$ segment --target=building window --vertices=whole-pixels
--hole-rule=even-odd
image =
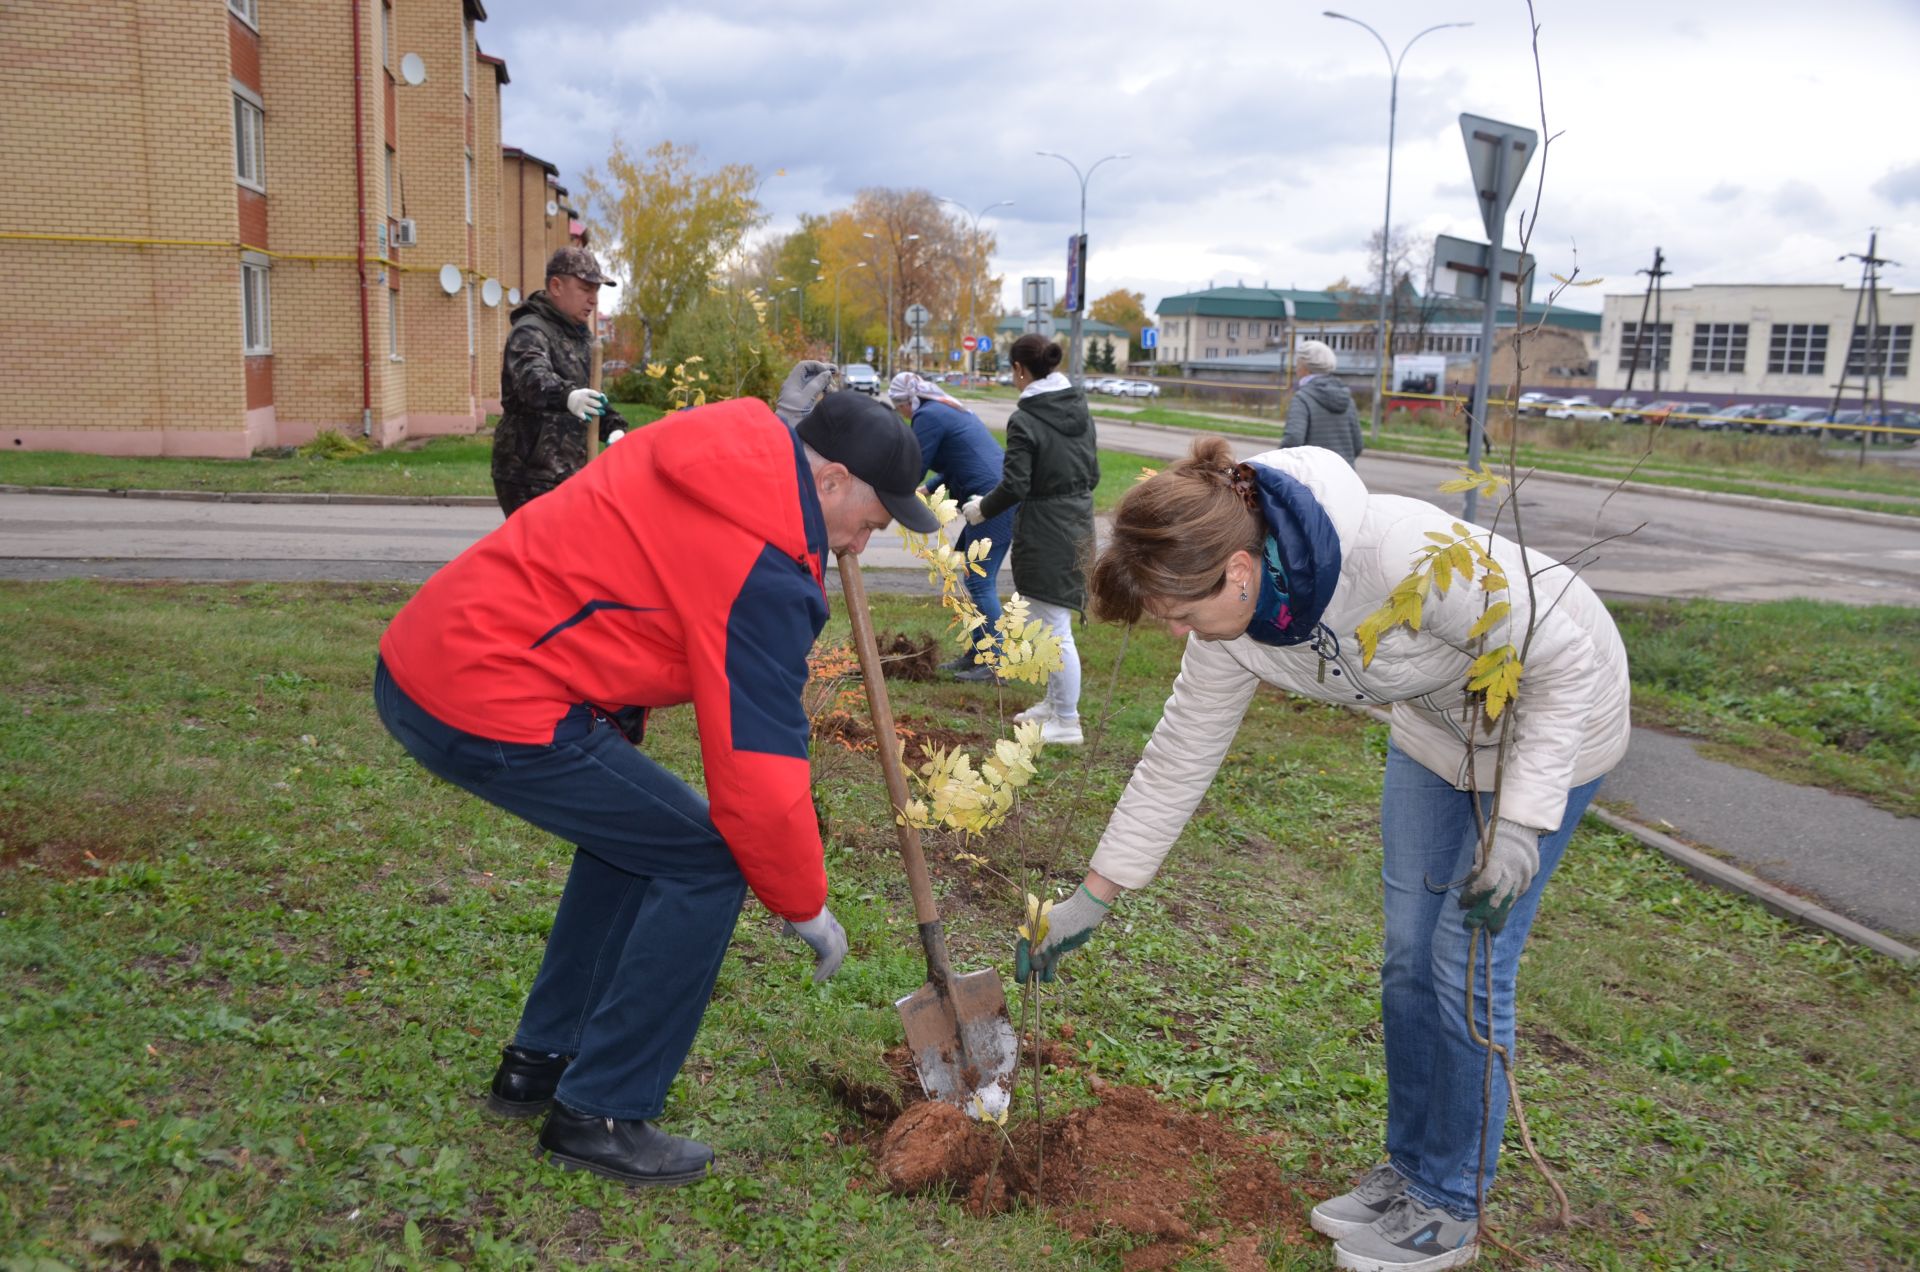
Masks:
[[[1768,362],[1768,374],[1824,374],[1825,360],[1829,329],[1827,324],[1775,324],[1771,326]]]
[[[1239,322],[1229,322],[1227,325],[1226,335],[1229,340],[1235,340],[1239,338],[1241,325]]]
[[[1216,347],[1207,347],[1204,356],[1209,359],[1213,359],[1219,357],[1219,349]]]
[[[1855,325],[1848,355],[1846,375],[1850,377],[1884,373],[1888,377],[1908,377],[1913,337],[1913,326],[1909,325],[1881,326],[1874,333],[1872,354],[1868,355],[1869,329],[1866,325]]]
[[[392,4],[382,4],[380,27],[380,63],[385,68],[392,70],[393,29],[392,31],[393,13]]]
[[[474,186],[475,174],[473,157],[471,152],[467,152],[465,156],[465,199],[466,221],[469,225],[473,225],[474,217],[475,193]]]
[[[389,348],[390,360],[401,361],[401,349],[398,329],[400,308],[398,291],[391,287],[387,287],[387,311],[389,327]]]
[[[238,183],[264,192],[264,114],[260,100],[239,86],[235,86],[233,100],[235,175]]]
[[[461,38],[462,87],[465,94],[471,97],[472,89],[472,73],[473,57],[471,24],[463,16],[461,24],[462,29]]]
[[[466,301],[467,335],[468,353],[470,357],[476,355],[476,329],[475,288],[470,280],[465,288]]]
[[[1694,326],[1691,366],[1693,372],[1744,373],[1749,324],[1707,323]]]
[[[1238,357],[1240,352],[1237,348],[1229,347],[1225,350],[1225,357],[1232,358]]]
[[[256,30],[258,26],[258,0],[227,0],[227,5],[230,11]]]
[[[269,271],[264,259],[250,256],[243,259],[241,266],[243,321],[243,352],[248,355],[266,355],[271,353]]]
[[[1205,334],[1208,336],[1213,336],[1217,337],[1220,333],[1220,323],[1216,320],[1212,320],[1207,322]]]
[[[1622,340],[1619,366],[1621,370],[1656,368],[1663,371],[1669,368],[1673,323],[1643,324],[1632,322],[1622,324]]]

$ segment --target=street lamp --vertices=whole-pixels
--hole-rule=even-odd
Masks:
[[[1081,341],[1082,311],[1086,289],[1085,264],[1081,261],[1081,304],[1071,314],[1069,375],[1077,385],[1081,381],[1084,361]],[[1099,166],[1105,162],[1130,158],[1129,153],[1120,153],[1104,157],[1091,165],[1083,175],[1078,166],[1064,156],[1054,152],[1036,152],[1037,156],[1058,158],[1074,171],[1080,186],[1080,213],[1079,234],[1084,237],[1086,230],[1086,193],[1088,181]]]
[[[1359,19],[1330,10],[1323,12],[1324,16],[1352,23],[1371,33],[1388,57],[1390,68],[1389,144],[1380,272],[1380,298],[1376,350],[1380,365],[1374,393],[1371,432],[1372,440],[1377,442],[1384,413],[1384,384],[1390,352],[1387,346],[1387,326],[1393,157],[1397,108],[1397,82],[1401,64],[1412,45],[1425,35],[1441,29],[1470,27],[1472,22],[1447,22],[1428,27],[1409,39],[1397,59],[1378,31]]]
[[[779,327],[780,297],[791,292],[797,292],[803,290],[797,285],[776,290],[773,294],[775,309],[775,316],[774,327],[777,332]],[[781,282],[785,281],[783,277],[776,276],[774,282]],[[802,303],[805,297],[802,293]]]
[[[988,212],[1000,207],[1014,205],[1014,200],[1004,200],[986,206],[976,213],[970,212],[965,205],[954,199],[936,196],[937,201],[957,207],[972,220],[973,236],[969,241],[970,249],[979,242],[979,220]],[[977,337],[978,333],[974,331],[974,279],[965,279],[967,290],[967,302],[966,335]],[[967,377],[970,384],[975,371],[975,351],[969,350],[967,356]],[[971,249],[968,256],[971,265]]]
[[[834,291],[834,361],[836,368],[842,365],[840,309],[840,278],[848,270],[866,267],[869,262],[859,261],[842,267],[833,273]]]
[[[906,235],[897,243],[890,243],[893,248],[892,256],[888,263],[886,293],[886,328],[887,346],[884,359],[887,373],[891,375],[893,370],[894,334],[893,285],[899,264],[900,244],[919,240],[921,236],[916,233]],[[874,241],[878,246],[882,237],[874,232],[862,232],[862,237]]]

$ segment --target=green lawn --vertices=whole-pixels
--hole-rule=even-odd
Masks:
[[[1856,607],[1796,600],[1747,605],[1694,600],[1611,606],[1630,652],[1636,721],[1703,738],[1708,755],[1791,780],[1863,796],[1885,809],[1911,817],[1920,816],[1920,639],[1920,610],[1892,607]]]
[[[373,645],[408,591],[393,587],[0,583],[0,963],[9,991],[0,1009],[0,1248],[8,1268],[79,1266],[1118,1268],[1129,1238],[1110,1232],[1080,1240],[1032,1209],[984,1220],[941,1197],[890,1198],[877,1186],[864,1125],[833,1092],[875,1077],[900,1028],[892,1002],[923,978],[874,758],[819,740],[814,760],[835,907],[853,939],[847,968],[823,989],[808,986],[806,953],[755,908],[743,916],[698,1047],[669,1100],[668,1127],[715,1142],[720,1172],[701,1186],[656,1194],[546,1169],[531,1157],[532,1127],[488,1121],[476,1102],[534,971],[568,858],[560,845],[421,772],[379,728],[368,701]],[[1548,1268],[1909,1268],[1920,1258],[1920,977],[1700,886],[1624,837],[1591,828],[1577,838],[1547,899],[1523,978],[1520,1076],[1535,1135],[1571,1197],[1576,1227],[1547,1227],[1548,1190],[1511,1155],[1493,1209],[1506,1238]],[[1048,1083],[1050,1108],[1089,1100],[1090,1077],[1156,1086],[1169,1103],[1217,1109],[1265,1141],[1291,1221],[1253,1234],[1268,1268],[1326,1267],[1324,1242],[1298,1235],[1298,1213],[1374,1161],[1382,1119],[1376,804],[1385,732],[1363,716],[1262,694],[1213,789],[1156,886],[1130,898],[1046,997],[1046,1030],[1067,1053]],[[1120,633],[1092,626],[1081,636],[1090,713],[1118,677],[1104,745],[1043,757],[1020,827],[969,847],[935,838],[929,849],[959,965],[1006,967],[1022,887],[1076,880],[1173,676],[1178,647],[1158,632],[1136,632],[1116,672]],[[975,686],[897,684],[900,716],[920,734],[984,741],[1001,706]],[[698,773],[690,714],[659,712],[647,746],[667,765]],[[924,599],[879,598],[881,629],[938,632],[942,616]]]

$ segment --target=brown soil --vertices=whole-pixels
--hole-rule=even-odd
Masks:
[[[887,679],[923,682],[935,680],[939,673],[939,664],[942,660],[940,645],[935,641],[903,632],[876,634],[876,642],[882,665],[883,674]]]
[[[886,1056],[900,1080],[899,1115],[885,1126],[872,1150],[885,1187],[900,1195],[949,1188],[974,1214],[992,1214],[1022,1203],[1043,1206],[1076,1237],[1122,1234],[1136,1242],[1121,1258],[1126,1269],[1158,1269],[1201,1254],[1232,1270],[1266,1268],[1263,1244],[1313,1245],[1295,1194],[1322,1191],[1283,1177],[1268,1150],[1278,1142],[1274,1137],[1249,1135],[1213,1116],[1164,1102],[1149,1090],[1089,1080],[1099,1103],[1047,1119],[1043,1125],[1017,1115],[1006,1132],[972,1120],[961,1110],[922,1098],[904,1047]],[[848,1106],[870,1121],[894,1107],[887,1094],[864,1087],[839,1093]],[[1042,1053],[1049,1065],[1071,1060],[1067,1049],[1047,1044]]]

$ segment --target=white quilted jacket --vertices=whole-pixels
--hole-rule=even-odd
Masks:
[[[1456,518],[1426,501],[1369,493],[1351,466],[1329,450],[1301,447],[1265,452],[1250,462],[1281,470],[1307,486],[1334,525],[1343,553],[1337,588],[1320,621],[1337,636],[1338,649],[1325,659],[1309,645],[1269,647],[1244,636],[1229,642],[1188,641],[1173,693],[1092,858],[1091,868],[1128,889],[1148,884],[1210,784],[1261,681],[1303,696],[1334,703],[1390,705],[1392,740],[1410,757],[1463,790],[1493,788],[1498,727],[1464,706],[1471,628],[1480,618],[1483,592],[1456,580],[1445,595],[1429,593],[1418,633],[1401,626],[1382,638],[1371,664],[1363,668],[1355,628],[1410,571],[1429,530],[1448,534]],[[1630,690],[1625,652],[1612,619],[1590,588],[1569,570],[1537,552],[1528,552],[1541,618],[1525,656],[1499,816],[1545,831],[1560,825],[1568,791],[1608,772],[1626,752],[1630,730]],[[1518,546],[1496,537],[1493,551],[1508,573],[1512,614],[1487,636],[1486,649],[1523,639],[1529,608]],[[1470,779],[1466,723],[1476,725]]]

